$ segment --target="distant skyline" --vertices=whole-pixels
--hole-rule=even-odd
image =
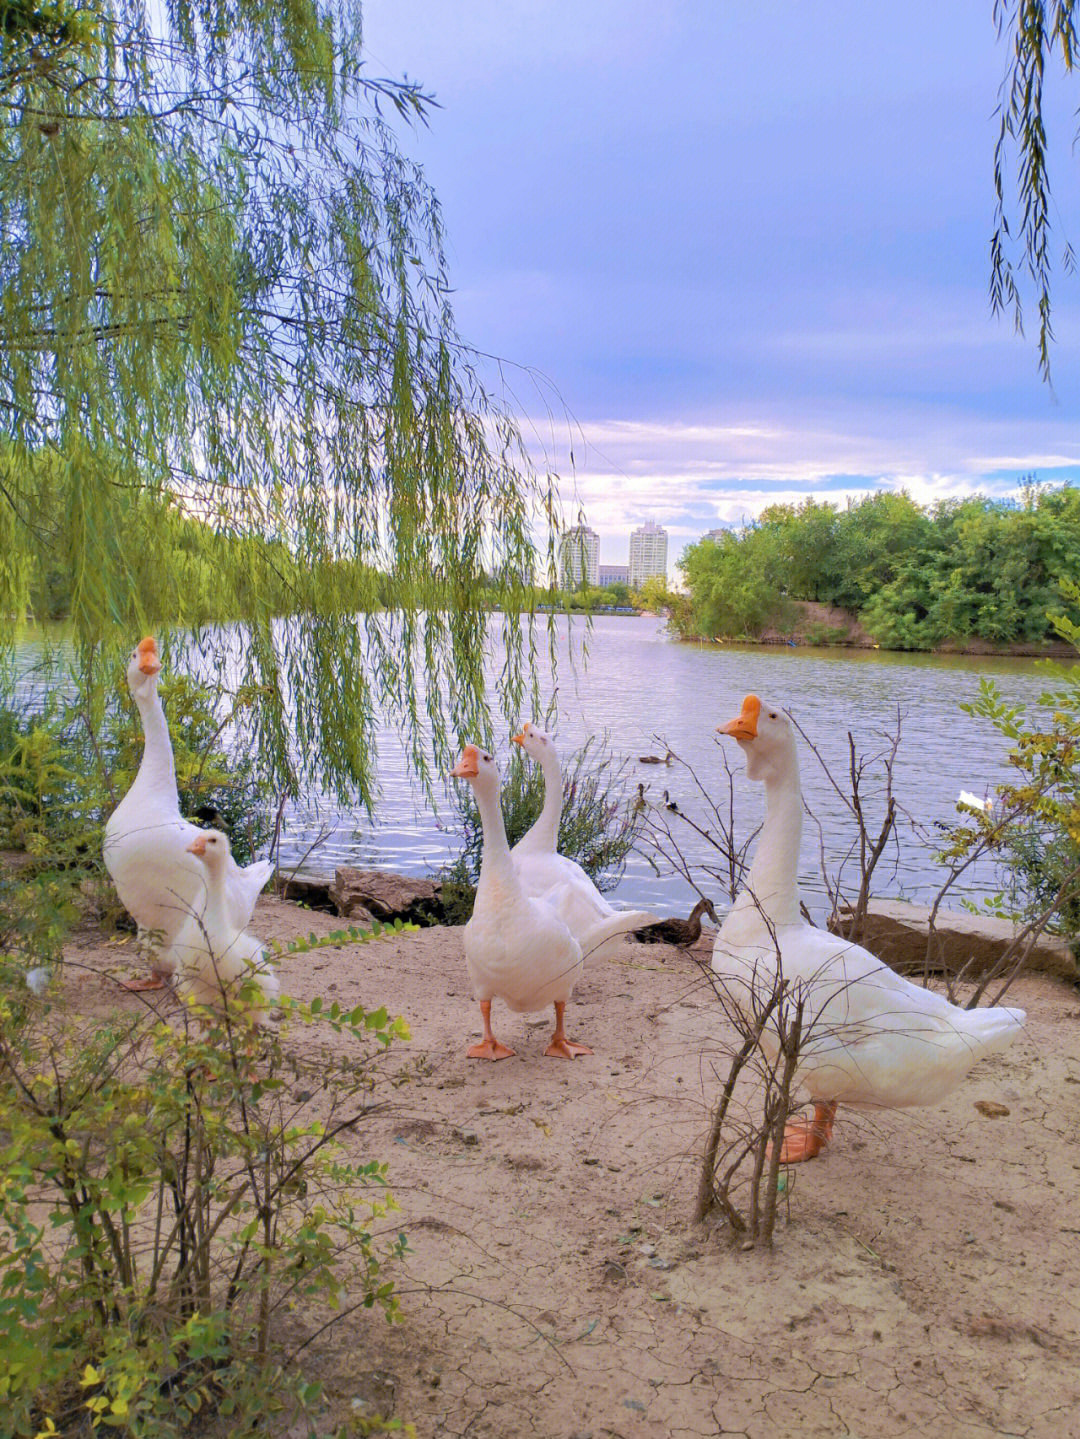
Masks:
[[[501,361],[486,377],[519,419],[535,457],[558,468],[569,521],[579,505],[601,538],[601,563],[623,559],[631,531],[649,520],[669,529],[668,565],[710,528],[757,515],[766,504],[813,496],[838,502],[870,490],[907,488],[919,503],[978,491],[1005,498],[1029,472],[1046,483],[1080,482],[1080,279],[1058,273],[1054,296],[1053,393],[1039,380],[1033,343],[990,315],[987,296],[998,91],[1008,56],[992,25],[992,0],[882,8],[847,3],[745,7],[615,0],[474,0],[456,7],[425,0],[364,0],[370,73],[415,78],[441,102],[425,131],[398,130],[403,150],[422,165],[443,207],[457,323],[465,341]],[[1080,250],[1080,194],[1070,145],[1078,91],[1048,74],[1048,141],[1057,164],[1051,245],[1056,259],[1068,239]]]

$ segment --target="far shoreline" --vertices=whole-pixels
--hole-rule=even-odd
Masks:
[[[770,633],[759,638],[720,636],[673,635],[672,639],[678,644],[735,647],[750,649],[777,649],[790,648],[823,653],[833,651],[867,651],[891,655],[1020,659],[1025,658],[1056,661],[1080,660],[1080,656],[1072,645],[1062,641],[1043,646],[1019,642],[1006,646],[994,646],[977,638],[967,643],[950,642],[928,649],[901,649],[887,647],[871,640],[846,640],[813,643],[804,636]]]

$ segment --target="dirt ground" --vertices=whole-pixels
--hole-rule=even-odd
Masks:
[[[673,949],[627,943],[618,959],[592,962],[568,1010],[568,1032],[596,1051],[573,1062],[544,1058],[550,1016],[514,1016],[495,1003],[495,1032],[518,1053],[496,1065],[464,1057],[481,1026],[464,971],[461,931],[437,928],[285,959],[280,972],[286,992],[388,1008],[407,1017],[414,1038],[391,1054],[388,1068],[409,1082],[379,1092],[387,1106],[372,1116],[359,1138],[367,1155],[387,1159],[412,1251],[398,1275],[405,1322],[395,1327],[365,1310],[340,1320],[305,1354],[307,1373],[326,1382],[327,1424],[350,1412],[401,1416],[423,1436],[559,1439],[652,1436],[816,1436],[1069,1439],[1080,1434],[1080,1147],[1080,994],[1050,977],[1032,976],[1016,984],[1008,1000],[1028,1010],[1026,1034],[1004,1054],[980,1063],[949,1102],[930,1109],[862,1116],[840,1110],[833,1145],[820,1160],[798,1167],[772,1252],[733,1249],[722,1230],[689,1223],[707,1114],[730,1037],[694,959]],[[266,938],[330,932],[342,922],[264,896],[252,927]],[[84,929],[71,944],[73,960],[128,971],[127,949]],[[1009,1113],[989,1118],[975,1104],[988,1099]]]

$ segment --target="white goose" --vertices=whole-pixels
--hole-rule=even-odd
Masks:
[[[590,951],[605,955],[614,951],[621,935],[658,919],[654,914],[642,919],[643,912],[617,911],[603,896],[581,865],[556,852],[563,800],[561,768],[556,748],[550,736],[530,721],[512,738],[541,768],[544,778],[544,803],[539,817],[511,851],[525,892],[535,897],[546,897],[575,936],[580,940],[598,924],[621,917],[627,922],[614,925],[610,940]]]
[[[155,639],[147,636],[133,651],[127,669],[128,686],[142,718],[145,750],[134,783],[106,824],[103,850],[104,860],[122,903],[135,920],[152,953],[152,976],[125,982],[128,989],[158,988],[169,981],[177,969],[167,950],[187,919],[200,911],[206,896],[205,872],[188,847],[203,831],[181,817],[173,755],[166,719],[157,688],[161,664]],[[229,854],[223,875],[224,901],[234,929],[243,930],[249,921],[258,895],[275,870],[272,860],[259,861],[241,869]]]
[[[563,1012],[583,968],[583,953],[609,936],[613,920],[602,921],[578,941],[556,911],[557,889],[548,900],[528,895],[510,850],[499,804],[500,777],[493,756],[468,743],[451,775],[467,780],[473,787],[483,827],[484,846],[473,914],[464,931],[466,967],[483,1020],[483,1040],[467,1049],[468,1057],[500,1060],[514,1053],[495,1038],[491,1026],[491,1003],[499,997],[515,1012],[533,1012],[555,1005],[555,1030],[545,1055],[572,1058],[593,1051],[566,1038]]]
[[[264,1004],[274,1004],[280,995],[280,986],[262,942],[244,930],[238,930],[233,919],[227,891],[230,850],[228,838],[218,830],[201,831],[186,849],[200,863],[205,893],[200,911],[189,916],[167,950],[167,959],[179,974],[179,991],[202,1005],[221,1009],[238,995],[244,980],[253,979],[262,993]]]
[[[768,996],[779,971],[806,1003],[798,1077],[815,1102],[813,1120],[792,1123],[786,1132],[781,1157],[785,1163],[813,1158],[830,1138],[838,1101],[866,1107],[904,1107],[937,1102],[955,1088],[978,1059],[1003,1048],[1019,1033],[1025,1018],[1024,1011],[1002,1007],[966,1010],[901,977],[865,949],[806,923],[801,916],[796,878],[802,825],[802,804],[794,728],[783,711],[748,694],[738,717],[717,730],[735,738],[747,757],[747,776],[765,783],[767,811],[748,879],[721,927],[715,945],[712,969],[734,989]],[[780,1049],[777,1035],[764,1034],[762,1043],[773,1058]]]

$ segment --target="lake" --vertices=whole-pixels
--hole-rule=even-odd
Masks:
[[[592,624],[587,665],[570,661],[568,635],[578,653],[585,621],[560,618],[557,744],[564,759],[591,735],[604,736],[626,767],[628,802],[642,782],[654,817],[666,822],[704,892],[726,905],[724,893],[700,872],[712,853],[686,821],[705,817],[692,780],[682,765],[642,765],[637,757],[671,750],[692,766],[705,789],[719,804],[728,792],[721,745],[734,770],[736,823],[743,838],[760,821],[763,788],[746,780],[737,744],[714,734],[716,726],[737,715],[744,694],[751,692],[790,711],[847,793],[849,730],[862,757],[881,753],[900,713],[901,739],[894,772],[894,793],[903,812],[896,845],[885,852],[874,892],[927,902],[938,889],[940,872],[933,860],[936,823],[953,823],[960,789],[982,794],[1007,775],[1006,745],[988,725],[963,713],[960,706],[976,697],[981,676],[993,677],[1006,700],[1031,707],[1048,684],[1045,666],[1031,659],[896,654],[877,651],[682,644],[667,638],[663,623],[652,617],[599,616]],[[429,875],[458,851],[455,810],[450,800],[434,815],[407,771],[392,731],[380,733],[379,775],[381,799],[373,819],[325,801],[292,807],[282,845],[282,867],[303,861],[313,868],[330,871],[340,862]],[[619,905],[645,906],[663,913],[686,913],[696,898],[695,888],[682,875],[656,872],[646,853],[633,853],[610,897]],[[821,848],[832,871],[842,862],[854,838],[854,822],[806,744],[800,752],[804,796],[821,826]],[[815,825],[804,830],[801,882],[813,910],[820,914],[825,904]],[[967,877],[964,891],[973,898],[997,888],[992,865]],[[875,833],[882,811],[879,783],[868,773],[864,801]],[[495,750],[504,766],[512,747],[509,732]],[[679,808],[678,815],[662,810],[665,787]]]

